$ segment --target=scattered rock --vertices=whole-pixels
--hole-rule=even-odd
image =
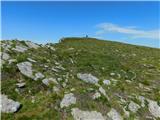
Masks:
[[[104,79],[103,84],[108,85],[109,85],[111,84],[110,80],[105,80]]]
[[[110,73],[111,76],[117,75],[114,73]]]
[[[75,120],[105,120],[105,119],[100,112],[94,111],[83,111],[77,108],[72,108],[72,112],[71,113],[74,119]]]
[[[71,90],[72,92],[75,91],[75,88],[71,88],[70,92]]]
[[[58,94],[60,90],[57,86],[54,86],[53,89],[53,91],[57,93]]]
[[[156,101],[151,100],[147,100],[149,104],[148,103],[149,110],[152,115],[157,118],[160,118],[160,107],[157,103]]]
[[[145,97],[141,96],[138,97],[138,98],[141,102],[141,106],[144,107],[145,107]]]
[[[99,79],[94,76],[91,74],[84,74],[78,73],[77,76],[78,78],[88,83],[97,84],[99,80]]]
[[[101,95],[99,92],[97,92],[92,96],[93,99],[97,99],[102,96]]]
[[[29,62],[20,62],[22,63],[18,63],[17,66],[21,73],[26,76],[33,79],[32,70],[32,64]]]
[[[15,59],[10,59],[8,60],[9,64],[10,64],[18,61]]]
[[[39,72],[35,74],[35,76],[34,80],[43,79],[45,76],[40,72]]]
[[[16,85],[18,88],[22,88],[27,84],[25,82],[21,83],[17,83]]]
[[[55,72],[59,72],[59,70],[54,68],[53,66],[52,70]]]
[[[26,52],[24,51],[28,50],[28,48],[24,46],[16,46],[15,48],[11,48],[14,50],[18,52]]]
[[[8,53],[3,52],[2,55],[2,59],[4,60],[8,60],[10,57]]]
[[[40,46],[34,43],[29,41],[25,41],[25,43],[29,48],[33,48],[36,49]]]
[[[65,70],[65,68],[60,65],[58,66],[57,66],[54,68],[61,70]]]
[[[8,99],[8,97],[6,95],[2,94],[0,95],[1,99],[1,112],[6,113],[13,113],[17,111],[18,111],[18,110],[20,107],[20,103],[18,102],[13,101],[12,99]]]
[[[136,113],[140,107],[139,105],[132,101],[130,102],[128,107],[131,112]]]
[[[113,107],[108,114],[107,114],[110,119],[111,120],[123,120],[120,114],[119,114]]]
[[[104,95],[104,96],[108,98],[108,97],[105,91],[101,86],[99,89],[100,93]]]
[[[74,50],[74,48],[68,48],[68,50]]]
[[[65,88],[67,84],[64,82],[62,84],[63,88]]]
[[[46,78],[42,80],[42,84],[43,83],[48,86],[49,86],[50,83],[58,84],[59,83],[55,80],[57,79],[51,78]]]
[[[70,94],[65,94],[64,97],[61,102],[60,105],[61,108],[67,107],[71,105],[71,104],[75,104],[76,102],[76,98],[75,98],[73,93],[68,93]]]
[[[36,61],[30,58],[27,58],[27,60],[31,62],[36,63]]]

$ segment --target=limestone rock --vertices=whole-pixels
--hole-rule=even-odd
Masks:
[[[18,52],[26,52],[24,51],[28,50],[28,48],[24,46],[16,46],[15,48],[11,48],[14,50]]]
[[[18,63],[17,66],[21,73],[26,76],[30,78],[33,78],[32,71],[32,64],[29,62],[20,62],[22,63]]]
[[[4,52],[2,54],[2,59],[4,60],[8,60],[10,58],[9,54],[8,54]]]
[[[104,95],[104,96],[108,96],[107,95],[105,91],[101,86],[99,89],[100,93]]]
[[[119,114],[113,107],[108,114],[107,114],[110,119],[113,120],[123,120],[120,114]]]
[[[68,93],[70,94],[65,94],[64,97],[61,102],[60,105],[61,108],[67,107],[71,105],[71,104],[75,104],[76,102],[76,98],[75,98],[73,93]]]
[[[136,113],[140,107],[139,105],[132,101],[129,103],[129,104],[128,108],[130,108],[128,109],[134,113]]]
[[[105,80],[104,79],[103,84],[108,85],[109,85],[111,84],[110,80]]]
[[[35,63],[36,61],[30,58],[27,58],[28,61]]]
[[[19,88],[20,88],[24,87],[26,83],[24,82],[20,83],[18,83],[15,85]]]
[[[41,72],[39,72],[35,74],[35,76],[34,80],[36,80],[41,79],[45,77]]]
[[[99,83],[97,82],[100,80],[91,74],[83,74],[79,73],[78,72],[77,77],[85,82],[95,84]]]
[[[59,83],[55,80],[57,79],[51,78],[46,78],[42,80],[43,83],[48,86],[50,83],[58,84]]]
[[[157,118],[160,118],[160,107],[157,103],[156,101],[151,100],[147,100],[149,104],[148,103],[149,110],[152,115]]]
[[[13,99],[8,99],[8,97],[6,95],[2,94],[0,95],[1,99],[1,112],[6,113],[13,113],[17,111],[18,111],[18,110],[20,107],[20,103],[12,100]]]
[[[75,120],[105,120],[105,119],[100,112],[94,111],[83,111],[77,108],[72,108],[72,112],[71,113],[74,119]]]
[[[92,96],[93,99],[97,99],[102,96],[101,95],[99,92],[97,92]]]
[[[145,107],[145,97],[141,96],[138,97],[138,98],[141,102],[141,106],[144,107]]]
[[[18,61],[15,59],[10,59],[8,60],[9,64],[10,64]]]
[[[34,43],[29,41],[25,41],[25,43],[29,48],[33,48],[36,49],[40,46]]]

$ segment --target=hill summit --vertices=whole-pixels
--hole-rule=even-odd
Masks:
[[[93,39],[95,38],[64,38],[58,43],[54,44],[50,43],[43,45],[34,43],[29,41],[11,40],[5,40],[1,41],[1,104],[2,120],[56,120],[133,120],[151,120],[160,119],[160,49],[151,48],[147,47],[143,47],[115,42]]]

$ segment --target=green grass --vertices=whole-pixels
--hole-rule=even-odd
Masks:
[[[15,51],[10,51],[9,53],[11,57],[17,59],[17,63],[22,62],[27,60],[27,58],[31,58],[37,61],[36,63],[33,63],[34,72],[41,72],[47,77],[62,78],[63,82],[66,78],[63,76],[69,73],[69,80],[67,84],[66,88],[64,88],[60,85],[60,92],[58,95],[54,92],[47,93],[52,90],[53,85],[48,87],[42,84],[41,80],[34,81],[22,75],[17,68],[15,63],[9,65],[5,63],[2,68],[2,79],[1,83],[2,87],[1,92],[7,95],[11,98],[22,103],[22,107],[17,113],[11,114],[6,114],[2,113],[2,120],[30,120],[28,119],[37,120],[58,120],[62,119],[67,120],[71,120],[73,119],[70,112],[72,107],[77,107],[83,110],[96,110],[100,112],[105,116],[111,108],[115,108],[119,113],[124,114],[117,95],[122,96],[128,102],[132,100],[138,103],[140,102],[136,99],[133,99],[128,96],[138,95],[142,95],[153,100],[160,102],[160,88],[159,90],[160,82],[160,63],[159,65],[160,57],[160,49],[124,44],[116,42],[99,40],[92,38],[66,38],[60,43],[50,45],[56,49],[56,51],[52,51],[46,47],[41,47],[37,49],[31,49],[23,53],[15,53]],[[90,73],[100,79],[99,83],[105,90],[110,99],[109,101],[102,97],[96,100],[92,100],[91,95],[99,88],[94,85],[86,83],[76,78],[77,73]],[[71,93],[74,93],[77,99],[77,103],[65,109],[60,109],[59,106],[60,102],[63,97],[65,91],[69,92],[71,88],[77,89]],[[129,120],[131,120],[138,116],[143,120],[145,120],[144,115],[148,114],[148,109],[144,108],[137,112],[137,114],[131,114]],[[15,85],[20,79],[26,82],[26,87],[23,89],[21,94],[17,94],[15,91],[16,86]],[[57,73],[52,71],[51,68],[55,66],[55,61],[61,64],[65,69]],[[110,86],[103,85],[102,81],[105,79],[115,79],[118,81],[115,84],[112,80]],[[138,88],[140,82],[146,87],[153,89],[147,92],[140,88]],[[26,44],[22,41],[18,42],[19,41],[13,40],[13,48],[17,43],[23,45]],[[35,96],[37,102],[33,103],[31,101],[31,96]],[[87,88],[94,88],[94,91],[88,91]],[[115,77],[110,75],[111,72],[115,73]],[[48,68],[41,66],[39,66],[44,64],[48,66]],[[126,80],[130,80],[130,83],[126,82]],[[72,59],[74,63],[72,63],[70,59]],[[75,48],[71,50],[69,48]]]

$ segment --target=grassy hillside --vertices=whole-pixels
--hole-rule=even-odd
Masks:
[[[103,116],[107,116],[107,114],[110,110],[112,108],[116,109],[125,120],[133,120],[137,118],[140,120],[149,120],[154,118],[148,110],[147,101],[145,101],[145,107],[141,107],[135,114],[128,109],[128,105],[132,100],[139,105],[141,105],[141,101],[137,98],[140,96],[144,96],[145,98],[153,100],[160,104],[160,49],[151,48],[147,47],[143,47],[115,42],[99,40],[91,38],[65,38],[60,43],[41,45],[37,49],[31,48],[24,52],[18,52],[11,49],[18,45],[27,46],[24,41],[11,40],[10,42],[6,41],[1,41],[1,45],[6,44],[12,45],[6,52],[5,47],[1,47],[1,51],[10,55],[10,59],[15,59],[15,61],[9,64],[9,60],[2,60],[1,77],[1,93],[6,95],[10,98],[21,103],[22,105],[20,109],[15,113],[2,113],[2,120],[69,120],[73,120],[71,113],[71,108],[76,107],[82,110],[95,111],[101,112]],[[44,85],[41,80],[35,81],[23,75],[16,66],[17,63],[28,61],[27,57],[37,61],[33,65],[34,72],[42,72],[45,78],[50,77],[54,78],[58,81],[58,85],[52,84],[48,86]],[[77,78],[77,73],[87,73],[96,76],[99,80],[98,84],[104,88],[109,99],[108,99],[102,95],[99,99],[93,100],[91,96],[98,90],[98,86],[88,83],[86,83]],[[60,103],[64,96],[64,94],[69,92],[73,93],[77,99],[77,103],[66,108],[60,108]],[[25,87],[16,92],[16,85],[20,80],[26,83]],[[102,81],[106,79],[111,81],[111,85],[104,85]],[[61,65],[64,69],[59,69],[55,72],[52,68],[56,68],[57,65]],[[57,94],[53,89],[54,85],[59,88],[59,92]],[[127,117],[125,114],[124,109],[131,114]],[[152,117],[149,119],[146,117],[148,116]],[[122,103],[122,99],[126,101]],[[67,78],[68,82],[65,82]],[[62,84],[66,83],[66,85]]]

